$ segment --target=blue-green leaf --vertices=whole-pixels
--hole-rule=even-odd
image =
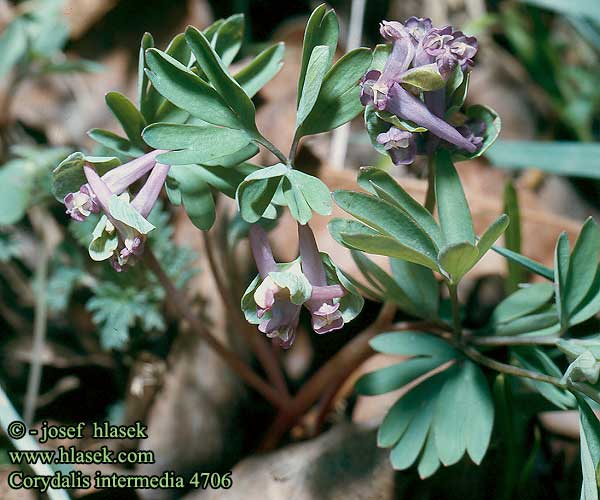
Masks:
[[[176,106],[185,110],[192,115],[212,124],[232,128],[243,128],[242,124],[236,115],[217,91],[175,59],[156,49],[149,49],[146,53],[146,58],[150,70],[146,70],[152,84],[158,92]]]
[[[535,167],[547,172],[559,175],[599,179],[600,175],[600,143],[509,141],[499,141],[487,152],[487,156],[494,165],[501,168],[520,169]]]
[[[256,135],[258,134],[255,123],[255,107],[251,100],[242,88],[228,72],[225,66],[213,49],[203,33],[191,26],[186,29],[185,35],[186,40],[190,46],[198,62],[208,77],[210,82],[225,101],[236,114],[239,121],[250,134]]]
[[[459,177],[450,158],[450,154],[444,150],[440,150],[436,155],[436,177],[435,186],[440,224],[447,244],[468,243],[475,246],[475,236],[470,212]]]
[[[317,101],[325,75],[329,68],[329,48],[320,44],[313,49],[308,65],[300,99],[298,105],[296,120],[296,128],[299,129],[311,112]]]
[[[259,54],[249,63],[243,68],[235,74],[234,78],[249,97],[252,97],[277,74],[283,65],[283,58],[285,47],[283,41],[266,49]]]
[[[105,97],[106,104],[120,123],[125,133],[133,145],[141,149],[145,148],[141,137],[141,133],[146,125],[145,118],[130,100],[125,96],[117,92],[108,92]]]
[[[301,66],[298,82],[298,88],[297,105],[300,101],[305,82],[309,61],[315,47],[320,45],[328,47],[329,51],[328,60],[326,66],[330,68],[333,59],[338,40],[339,28],[337,17],[333,10],[327,11],[327,5],[321,4],[312,13],[307,23],[304,36]]]

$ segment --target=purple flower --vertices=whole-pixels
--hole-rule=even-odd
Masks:
[[[427,129],[434,135],[454,145],[471,153],[476,150],[475,146],[467,140],[453,127],[445,121],[431,112],[423,102],[396,83],[390,89],[385,110],[393,114],[402,119],[411,121]]]
[[[381,34],[387,39],[392,41],[392,50],[386,61],[385,65],[381,73],[374,70],[367,73],[361,81],[361,102],[364,104],[372,101],[379,111],[385,109],[388,93],[391,86],[396,82],[402,81],[402,76],[408,69],[413,59],[415,52],[411,37],[402,24],[397,22],[391,22],[383,21],[381,25]]]
[[[473,37],[467,37],[460,31],[454,31],[449,25],[442,28],[433,28],[424,36],[417,50],[417,54],[415,58],[417,65],[429,64],[435,61],[442,76],[446,79],[458,63],[463,71],[473,64],[473,59],[477,52],[478,47],[477,40]]]
[[[317,247],[313,232],[308,225],[304,225],[298,224],[299,246],[303,272],[313,287],[326,287],[331,289],[331,293],[318,297],[313,293],[308,301],[304,304],[311,313],[312,323],[313,330],[318,334],[322,334],[342,328],[345,323],[339,310],[340,304],[333,302],[333,298],[338,298],[344,295],[344,289],[338,286],[339,290],[335,290],[334,286],[327,286],[327,279],[326,272]]]
[[[258,269],[259,275],[246,291],[242,300],[242,307],[248,320],[258,325],[258,329],[279,346],[288,349],[294,341],[302,304],[311,312],[313,330],[320,334],[341,328],[344,323],[339,304],[333,301],[346,295],[346,290],[339,284],[328,285],[326,272],[311,231],[307,226],[299,226],[300,250],[301,258],[289,264],[276,264],[266,234],[260,226],[252,225],[249,236],[252,253]]]
[[[142,177],[154,167],[156,156],[164,152],[164,150],[155,150],[118,167],[111,170],[102,176],[103,181],[111,192],[115,194],[120,194],[126,190],[131,184]],[[64,203],[66,207],[66,213],[70,215],[73,219],[81,222],[92,213],[98,213],[99,206],[94,192],[88,184],[83,184],[77,192],[67,194],[64,199]]]
[[[64,203],[66,207],[66,212],[72,218],[77,221],[82,222],[92,213],[97,213],[99,210],[95,197],[88,184],[84,184],[80,189],[80,190],[74,193],[68,193],[64,198]]]
[[[466,70],[468,66],[473,66],[473,60],[478,50],[478,43],[475,37],[469,37],[465,35],[460,31],[454,33],[454,39],[450,45],[450,51],[454,56],[461,67],[461,69]]]
[[[384,148],[389,154],[393,162],[396,166],[403,165],[407,165],[413,163],[416,155],[416,145],[413,134],[407,131],[399,129],[395,127],[391,127],[387,132],[379,134],[376,139],[378,143],[384,146]]]
[[[478,150],[480,149],[483,143],[484,139],[484,135],[486,131],[487,127],[485,123],[481,120],[467,121],[464,125],[457,127],[457,131],[467,140]]]
[[[432,22],[430,18],[419,18],[413,16],[406,20],[404,24],[407,31],[413,39],[413,43],[415,47],[422,41],[425,36],[432,28]]]
[[[258,329],[278,345],[285,349],[290,348],[294,340],[299,318],[301,306],[291,302],[289,290],[276,284],[270,273],[278,273],[278,267],[273,257],[271,248],[265,231],[258,225],[254,224],[250,229],[249,236],[252,253],[262,282],[254,293],[254,300],[257,306],[257,315],[260,320]]]
[[[385,21],[385,20],[380,23],[380,33],[385,40],[390,41],[394,41],[407,36],[409,33],[405,28],[405,27],[402,23],[395,21]]]
[[[146,235],[153,227],[146,219],[156,202],[171,166],[153,162],[153,168],[148,178],[131,203],[128,203],[128,194],[123,194],[117,200],[121,209],[118,214],[111,210],[111,203],[114,203],[116,193],[112,192],[107,182],[89,165],[84,165],[84,173],[88,182],[89,190],[94,193],[94,198],[107,220],[102,232],[112,233],[116,229],[118,237],[118,244],[110,257],[112,266],[116,271],[121,272],[127,264],[133,264],[136,257],[143,252]],[[126,212],[125,217],[122,211]]]

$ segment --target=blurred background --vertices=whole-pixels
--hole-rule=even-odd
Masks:
[[[161,49],[189,24],[202,28],[219,18],[242,12],[246,18],[245,42],[234,64],[240,64],[274,40],[286,42],[285,64],[281,73],[256,96],[258,129],[285,152],[293,136],[297,79],[305,21],[318,2],[257,0],[34,0],[21,2],[0,0],[0,388],[0,409],[6,421],[11,405],[31,424],[108,420],[115,423],[146,422],[150,436],[141,447],[155,451],[156,463],[137,467],[136,473],[233,471],[233,498],[281,499],[364,498],[466,499],[507,498],[500,485],[505,468],[501,443],[493,440],[490,452],[479,469],[464,461],[421,483],[415,471],[393,473],[384,450],[377,450],[372,424],[382,417],[397,394],[357,399],[350,383],[335,393],[327,414],[311,411],[278,451],[264,456],[255,453],[274,411],[246,388],[198,338],[178,335],[187,327],[164,303],[164,293],[150,273],[140,266],[118,275],[107,264],[90,262],[86,249],[90,225],[72,223],[50,193],[50,172],[69,152],[79,150],[103,154],[85,134],[93,126],[120,132],[103,99],[113,89],[135,98],[139,45],[143,32],[150,32]],[[565,229],[574,239],[585,216],[598,216],[600,184],[600,2],[596,0],[341,0],[330,2],[341,22],[339,56],[349,47],[381,43],[378,26],[381,19],[403,20],[412,15],[431,17],[436,25],[452,24],[481,42],[467,100],[492,106],[503,120],[501,139],[484,159],[458,165],[478,232],[517,197],[522,229],[512,247],[551,267],[556,236]],[[183,212],[164,204],[152,213],[154,249],[215,334],[248,357],[231,316],[239,313],[223,305],[208,267],[206,242]],[[536,415],[526,422],[528,465],[521,472],[521,498],[571,499],[580,493],[577,416],[565,413]],[[400,170],[372,149],[359,116],[347,129],[309,138],[301,145],[298,167],[318,174],[331,189],[355,187],[356,169],[367,164],[392,170],[412,196],[423,199],[426,187],[421,164]],[[372,319],[377,305],[368,302],[362,315],[343,331],[321,338],[301,330],[295,347],[281,357],[293,391]],[[504,297],[505,260],[490,255],[474,270],[462,292],[473,317],[484,323],[492,307]],[[74,491],[78,498],[219,498],[220,492],[104,491]],[[36,499],[34,492],[8,490],[6,478],[15,468],[6,455],[13,443],[0,432],[0,499]],[[327,218],[317,216],[313,225],[320,247],[351,274],[356,269],[347,252],[334,243],[326,232]],[[294,225],[285,215],[272,233],[279,259],[290,260],[296,256]],[[243,243],[232,250],[237,274],[228,274],[232,290],[244,289],[254,272]],[[230,241],[241,228],[231,218],[232,200],[224,199],[218,204],[222,221],[211,232],[212,241]],[[352,378],[390,362],[379,354],[358,368]],[[90,466],[86,473],[100,468],[125,473],[112,466]],[[254,163],[272,161],[263,151]],[[99,443],[85,440],[78,447],[97,447]]]

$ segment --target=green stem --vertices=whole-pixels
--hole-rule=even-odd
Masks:
[[[506,336],[488,336],[484,337],[470,337],[468,341],[471,344],[481,346],[537,346],[541,345],[554,346],[556,343],[556,337],[552,336],[540,336],[538,337],[534,336],[528,337]]]
[[[300,138],[297,133],[294,136],[289,155],[290,163],[291,164],[293,165],[295,161]]]
[[[460,341],[462,336],[462,332],[460,316],[460,305],[458,300],[457,289],[457,285],[449,285],[448,286],[452,308],[453,333],[455,341]]]
[[[290,162],[286,156],[274,145],[267,139],[262,136],[259,137],[254,140],[259,144],[263,146],[267,149],[283,163],[288,165]]]
[[[425,203],[425,207],[432,215],[434,211],[436,203],[435,186],[435,155],[429,155],[428,160],[427,174],[428,176],[428,183],[426,196]]]
[[[567,385],[557,378],[541,373],[525,369],[515,366],[497,361],[482,354],[474,348],[463,345],[462,350],[465,355],[474,361],[482,365],[501,373],[530,379],[541,382],[549,383],[561,389],[567,389]]]

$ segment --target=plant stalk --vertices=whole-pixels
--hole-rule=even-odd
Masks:
[[[229,317],[243,336],[259,361],[263,369],[273,386],[285,397],[289,397],[286,381],[280,366],[269,347],[253,328],[241,317],[239,304],[235,304],[232,298],[231,293],[224,281],[221,273],[219,270],[217,262],[208,233],[204,230],[202,234],[210,268],[218,290],[222,300],[226,308],[230,313]]]
[[[190,304],[184,294],[176,288],[149,247],[144,252],[143,260],[148,267],[156,276],[161,285],[165,289],[167,301],[189,324],[193,331],[199,334],[236,374],[274,406],[281,409],[287,407],[287,400],[261,377],[254,372],[239,356],[229,349],[218,339],[212,335],[206,327],[192,311]]]

